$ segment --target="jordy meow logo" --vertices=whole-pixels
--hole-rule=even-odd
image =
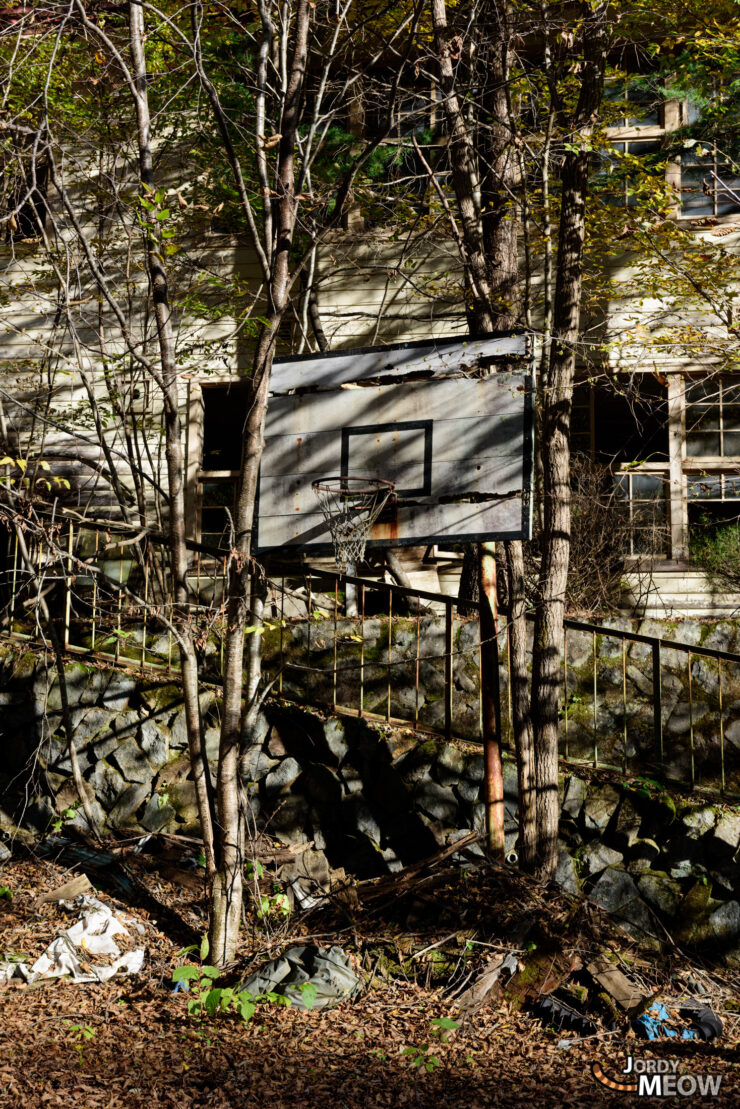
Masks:
[[[690,1097],[698,1095],[704,1097],[718,1097],[722,1079],[722,1075],[708,1074],[678,1074],[679,1060],[661,1059],[642,1059],[628,1056],[625,1067],[617,1081],[606,1076],[599,1063],[592,1064],[592,1074],[599,1083],[613,1090],[648,1097]]]

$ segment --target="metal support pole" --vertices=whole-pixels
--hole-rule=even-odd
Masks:
[[[503,781],[501,751],[501,722],[496,569],[493,544],[481,544],[478,548],[479,591],[480,597],[479,620],[481,651],[481,684],[485,777],[486,842],[489,853],[503,860],[505,854],[504,829]]]

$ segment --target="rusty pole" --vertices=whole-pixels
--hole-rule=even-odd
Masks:
[[[481,647],[481,691],[485,772],[484,781],[484,799],[486,822],[486,840],[488,852],[494,857],[503,860],[505,854],[504,831],[503,782],[501,751],[501,723],[496,570],[493,543],[485,543],[478,546],[479,594],[479,627]]]

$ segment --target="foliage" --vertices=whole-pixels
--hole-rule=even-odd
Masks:
[[[438,1055],[431,1053],[433,1048],[439,1049],[439,1045],[446,1043],[450,1037],[451,1033],[459,1029],[460,1023],[448,1018],[434,1018],[429,1022],[432,1026],[430,1041],[416,1046],[407,1046],[402,1050],[402,1054],[409,1057],[412,1067],[422,1068],[428,1073],[432,1073],[441,1066],[441,1061]]]
[[[203,963],[209,952],[208,936],[204,936],[199,950],[200,958],[200,965],[187,964],[179,966],[173,971],[172,978],[173,983],[192,983],[194,996],[189,999],[187,1007],[189,1015],[213,1018],[220,1013],[235,1012],[243,1023],[247,1024],[252,1018],[259,1003],[268,1003],[280,1005],[290,1005],[290,1000],[272,992],[261,995],[253,995],[248,991],[230,987],[221,987],[215,984],[222,973],[219,968]],[[191,947],[183,949],[182,954],[198,949]]]
[[[691,561],[696,567],[704,571],[715,588],[722,591],[740,591],[740,522],[736,520],[713,527],[709,520],[700,521],[700,528],[693,532],[690,551]]]

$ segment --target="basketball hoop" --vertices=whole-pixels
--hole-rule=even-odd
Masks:
[[[334,477],[328,477],[312,483],[312,487],[330,531],[334,548],[337,567],[341,573],[346,573],[348,565],[362,561],[370,529],[387,503],[394,496],[395,484],[390,481],[359,476],[342,475]]]

